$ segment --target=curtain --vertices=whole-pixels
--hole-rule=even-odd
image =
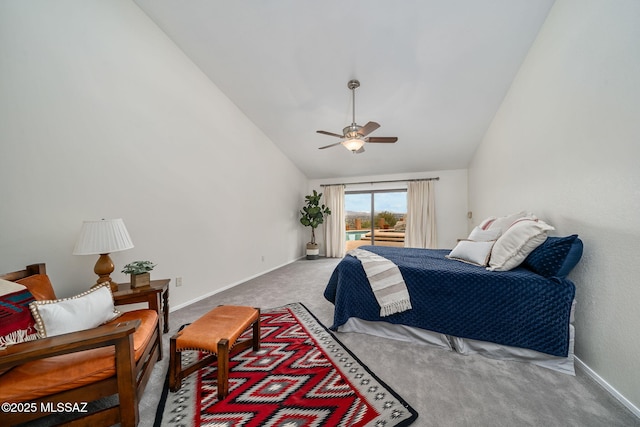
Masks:
[[[405,235],[405,247],[428,248],[437,248],[435,210],[434,184],[432,180],[425,180],[423,181],[412,181],[408,182],[407,197],[407,221]]]
[[[324,223],[325,251],[327,257],[335,257],[340,258],[345,255],[346,238],[345,233],[346,227],[345,223],[344,200],[344,195],[345,185],[333,185],[324,187],[324,193],[325,205],[331,210],[331,215],[327,216]]]

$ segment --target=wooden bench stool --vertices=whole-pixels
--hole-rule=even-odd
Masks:
[[[182,380],[192,373],[210,364],[217,359],[218,363],[217,377],[218,399],[223,400],[228,393],[229,356],[231,348],[235,351],[243,350],[252,346],[254,351],[258,351],[260,347],[260,309],[246,306],[238,306],[222,305],[213,309],[174,335],[170,338],[169,389],[174,392],[181,388]],[[186,350],[201,350],[212,354],[183,368],[181,357],[181,352]],[[252,338],[241,341],[236,341],[249,327],[253,328]]]

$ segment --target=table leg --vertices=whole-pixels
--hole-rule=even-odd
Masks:
[[[164,324],[164,328],[163,332],[166,333],[169,331],[169,289],[168,285],[166,290],[163,294],[163,308]]]

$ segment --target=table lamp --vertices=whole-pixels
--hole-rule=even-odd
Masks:
[[[110,275],[114,270],[114,265],[109,255],[111,253],[133,248],[134,246],[129,235],[122,219],[103,219],[95,221],[84,221],[73,252],[74,255],[91,255],[100,254],[99,258],[94,267],[94,271],[99,277],[95,283],[98,284],[109,282],[112,292],[118,291],[117,283],[113,282]]]

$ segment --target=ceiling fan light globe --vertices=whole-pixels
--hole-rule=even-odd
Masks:
[[[353,152],[357,151],[361,148],[362,148],[365,142],[364,140],[356,138],[351,138],[353,139],[348,139],[342,142],[342,145],[349,150]]]

